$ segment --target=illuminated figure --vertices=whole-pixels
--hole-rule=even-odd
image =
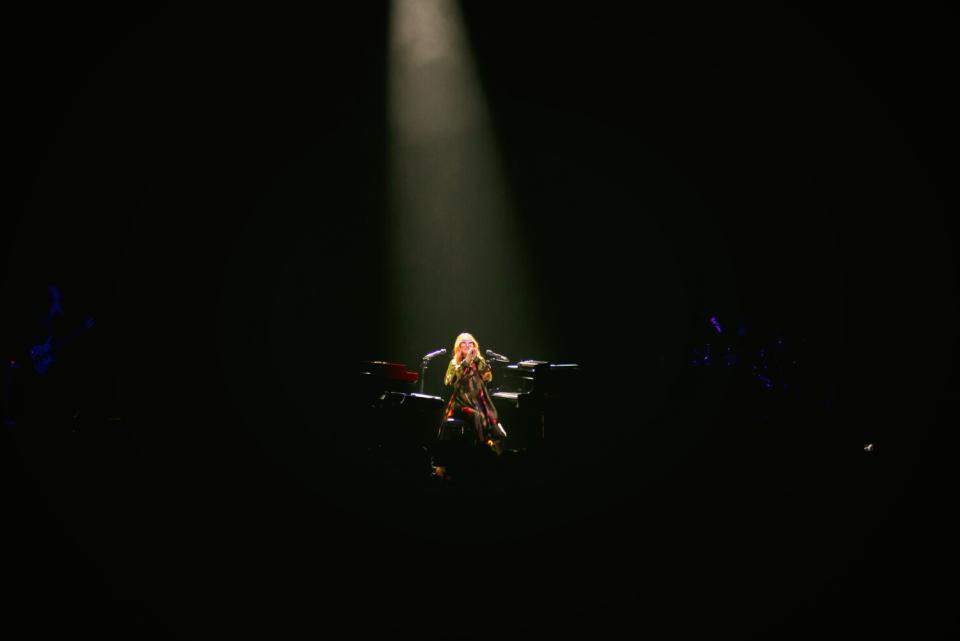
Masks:
[[[471,428],[477,442],[485,444],[499,454],[502,449],[502,440],[507,434],[498,420],[498,414],[486,386],[492,379],[492,371],[489,364],[479,353],[479,347],[475,338],[467,332],[458,335],[454,344],[454,354],[447,368],[444,383],[454,388],[444,413],[444,421],[440,429],[440,440],[448,440],[454,437],[449,432],[453,429],[451,419],[459,419],[467,429]]]

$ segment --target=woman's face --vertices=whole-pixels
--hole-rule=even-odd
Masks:
[[[475,343],[467,338],[466,340],[462,341],[460,345],[460,351],[463,356],[467,356],[475,347]]]

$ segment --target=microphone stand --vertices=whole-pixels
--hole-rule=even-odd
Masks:
[[[424,393],[425,378],[425,374],[430,362],[433,358],[424,357],[421,362],[420,379],[419,393],[422,394]]]
[[[425,374],[431,360],[436,357],[447,353],[447,349],[439,349],[441,350],[436,350],[427,354],[422,358],[420,374],[420,394],[424,394]]]

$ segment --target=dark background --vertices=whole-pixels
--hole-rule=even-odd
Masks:
[[[529,631],[736,625],[746,635],[816,630],[829,620],[851,630],[899,628],[939,634],[956,614],[940,581],[950,581],[947,403],[955,383],[954,241],[947,228],[949,151],[956,139],[949,94],[953,48],[943,10],[861,14],[792,12],[667,15],[610,5],[469,3],[463,11],[541,296],[557,358],[583,364],[588,427],[542,483],[490,496],[440,494],[375,483],[357,474],[337,443],[354,422],[353,376],[357,359],[388,358],[385,265],[387,8],[373,3],[293,15],[274,11],[24,14],[4,21],[7,168],[1,228],[4,350],[12,354],[31,341],[31,319],[46,277],[63,282],[67,310],[87,309],[98,321],[71,373],[91,417],[77,430],[7,430],[4,440],[8,585],[30,612],[69,612],[68,625],[185,633],[197,625],[328,630],[422,631],[453,638],[492,628]],[[772,402],[736,381],[692,372],[686,360],[711,314],[789,339],[803,361],[796,394]]]

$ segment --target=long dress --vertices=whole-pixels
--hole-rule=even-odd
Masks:
[[[498,414],[485,384],[492,379],[492,371],[486,360],[478,355],[474,362],[468,365],[465,360],[459,364],[455,358],[450,360],[445,377],[445,384],[454,388],[444,413],[444,422],[440,425],[439,437],[442,441],[451,437],[444,433],[444,426],[448,418],[459,418],[472,425],[477,442],[490,444],[498,442],[502,436],[498,432]]]

